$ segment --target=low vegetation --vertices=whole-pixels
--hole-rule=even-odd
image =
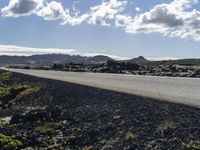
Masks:
[[[45,122],[47,123],[43,122],[45,123],[40,123],[40,125],[39,125],[35,128],[35,132],[36,130],[37,132],[45,134],[45,133],[52,132],[59,128],[59,123],[53,122]]]
[[[16,82],[11,82],[11,79],[13,74],[10,72],[0,71],[0,97],[1,103],[0,103],[7,104],[11,101],[20,100],[18,99],[24,98],[24,97],[37,92],[41,89],[39,87],[35,87],[28,85],[23,84]]]
[[[36,87],[26,87],[25,90],[21,91],[17,96],[18,100],[19,99],[28,95],[34,93],[38,92],[40,88]]]
[[[189,150],[199,150],[200,148],[200,140],[196,141],[191,140],[187,143],[182,145],[184,145],[184,149],[185,148]]]
[[[172,121],[168,119],[164,121],[163,121],[158,128],[157,127],[156,133],[163,136],[164,134],[171,130],[175,128],[173,121]]]
[[[23,144],[22,143],[22,142],[10,136],[7,136],[3,134],[0,134],[0,147],[6,150],[16,150],[20,149],[20,146],[21,148]]]

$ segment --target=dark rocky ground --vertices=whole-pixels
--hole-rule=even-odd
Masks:
[[[198,64],[190,64],[183,63],[181,64],[177,62],[173,64],[174,63],[167,62],[169,63],[153,63],[136,64],[135,62],[125,61],[119,61],[109,60],[105,63],[97,64],[55,64],[51,66],[36,65],[32,65],[28,66],[29,65],[21,66],[9,66],[13,68],[31,69],[35,69],[56,70],[68,71],[81,72],[89,72],[108,73],[129,74],[137,75],[158,76],[179,77],[181,77],[200,78],[200,65]]]
[[[152,150],[200,150],[200,109],[184,105],[158,101],[152,99],[110,91],[58,81],[38,78],[14,73],[5,78],[1,78],[6,75],[0,72],[1,86],[2,90],[8,87],[7,94],[0,94],[0,116],[1,120],[0,127],[0,150],[9,149],[25,149],[30,150],[34,149],[45,150],[59,149],[74,150]]]

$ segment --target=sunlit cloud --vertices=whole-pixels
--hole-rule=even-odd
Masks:
[[[4,55],[21,56],[28,56],[37,54],[41,55],[42,54],[72,54],[76,52],[76,50],[74,49],[67,49],[51,48],[38,48],[24,47],[12,45],[0,45],[0,55]]]
[[[191,39],[195,41],[200,41],[200,11],[192,8],[193,4],[197,4],[199,0],[174,0],[169,3],[164,3],[158,4],[154,6],[149,10],[145,12],[141,11],[141,8],[134,5],[132,11],[138,12],[132,16],[125,13],[127,4],[132,4],[127,0],[102,0],[101,3],[90,7],[87,12],[81,13],[78,9],[73,6],[73,9],[71,10],[67,8],[59,1],[54,0],[50,1],[42,0],[10,0],[7,6],[1,9],[2,15],[5,17],[16,17],[32,15],[33,14],[43,18],[45,20],[50,21],[54,21],[59,20],[61,25],[80,25],[84,22],[88,24],[106,26],[111,26],[115,25],[116,27],[121,28],[127,33],[133,33],[131,34],[142,33],[159,33],[164,36],[173,37],[177,37],[183,39]]]

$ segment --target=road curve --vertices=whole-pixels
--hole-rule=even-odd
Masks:
[[[79,73],[75,72],[53,71],[36,70],[14,69],[8,69],[11,71],[28,75],[39,77],[64,81],[85,85],[106,89],[131,94],[154,98],[161,100],[169,101],[179,103],[195,106],[200,108],[200,79],[188,78],[166,77],[161,77],[139,76],[119,74],[114,74],[92,73]],[[4,67],[0,69],[5,69]]]

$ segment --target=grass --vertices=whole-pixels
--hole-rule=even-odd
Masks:
[[[83,150],[93,150],[93,146],[86,146],[81,149]]]
[[[163,121],[157,129],[156,132],[158,135],[162,135],[163,137],[164,133],[165,133],[170,130],[174,128],[175,127],[173,121],[172,121],[168,119],[168,120]]]
[[[9,84],[8,81],[10,81],[13,74],[11,72],[1,71],[0,72],[0,99],[1,99],[5,102],[7,102],[15,98],[19,99],[33,93],[39,92],[38,91],[41,89],[37,87],[33,87],[25,85],[18,83]]]
[[[43,134],[54,131],[59,128],[59,123],[51,122],[47,122],[49,123],[43,123],[39,125],[35,128],[35,132],[36,131],[40,133],[44,133]]]
[[[184,147],[189,150],[200,150],[200,141],[196,141],[190,140],[188,143],[184,144]]]
[[[4,87],[6,83],[6,82],[10,80],[12,76],[12,74],[13,73],[9,72],[0,71],[0,87]]]
[[[7,136],[3,134],[0,134],[0,147],[1,147],[5,150],[12,150],[10,149],[15,150],[16,150],[20,148],[20,146],[21,148],[23,144],[22,143],[22,142],[10,136]]]
[[[125,139],[126,140],[128,141],[134,139],[135,137],[134,133],[130,131],[129,130],[126,134]]]
[[[13,72],[3,72],[0,77],[0,80],[6,81],[10,80],[13,74],[11,73]]]
[[[17,97],[18,99],[26,96],[30,94],[38,92],[40,89],[41,88],[35,87],[27,87],[27,88],[18,94]]]
[[[121,118],[121,116],[120,115],[116,115],[112,117],[114,118],[112,119],[117,120]]]
[[[5,96],[9,94],[9,88],[5,87],[0,87],[0,97],[1,97]]]

